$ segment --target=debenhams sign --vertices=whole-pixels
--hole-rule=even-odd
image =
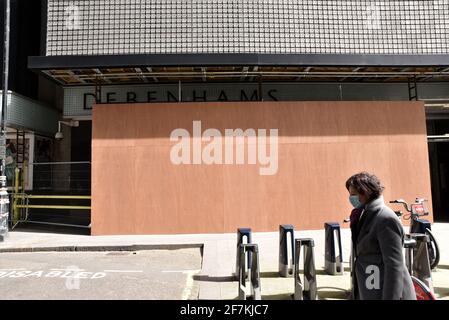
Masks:
[[[181,102],[210,102],[243,101],[261,101],[258,84],[210,84],[206,85],[192,84],[181,86],[176,85],[136,86],[103,86],[101,89],[101,103],[106,104],[129,103],[148,103],[179,102],[181,97]],[[96,103],[95,87],[68,87],[64,89],[64,116],[69,117],[86,116],[91,115],[92,106]],[[278,101],[278,88],[263,87],[262,88],[262,97],[264,101]]]

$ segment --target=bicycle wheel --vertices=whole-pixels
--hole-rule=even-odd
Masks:
[[[423,282],[417,278],[413,276],[411,276],[413,284],[415,289],[416,295],[416,299],[419,300],[437,300],[436,298],[427,285]]]
[[[439,247],[437,242],[430,229],[426,228],[426,232],[429,236],[430,241],[429,246],[429,257],[431,269],[435,269],[439,263],[440,257]]]

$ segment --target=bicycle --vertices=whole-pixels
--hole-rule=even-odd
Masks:
[[[416,300],[438,300],[426,284],[414,276],[411,276],[415,291],[416,295]]]
[[[390,201],[391,204],[402,204],[405,208],[408,213],[404,215],[402,211],[395,211],[396,215],[400,218],[402,217],[405,220],[411,220],[410,227],[410,233],[418,233],[425,234],[429,236],[430,241],[428,245],[430,265],[432,270],[436,268],[439,263],[440,257],[440,253],[438,244],[431,230],[431,225],[428,220],[420,219],[421,217],[430,215],[423,204],[428,200],[420,198],[416,198],[414,203],[409,205],[405,200],[401,199]]]

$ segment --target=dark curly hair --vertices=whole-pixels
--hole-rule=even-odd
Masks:
[[[374,175],[367,172],[361,172],[350,177],[346,182],[346,188],[349,192],[349,187],[352,186],[360,194],[367,196],[369,201],[373,200],[377,198],[382,195],[383,190],[385,189],[378,178]]]

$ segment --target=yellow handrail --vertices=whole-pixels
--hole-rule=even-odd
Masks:
[[[91,206],[74,206],[54,205],[16,205],[17,208],[39,209],[59,209],[78,210],[90,210],[91,208]]]
[[[13,196],[13,224],[14,226],[19,219],[19,213],[17,205],[18,200],[17,198]],[[18,194],[19,190],[19,178],[20,170],[17,165],[15,169],[15,177],[14,184],[15,194]]]
[[[24,199],[66,199],[85,200],[91,200],[92,196],[87,196],[63,195],[37,195],[19,194],[14,194],[14,197]]]
[[[91,210],[91,206],[83,206],[61,205],[31,205],[27,200],[25,205],[23,200],[38,199],[51,199],[82,200],[90,200],[93,198],[89,195],[31,195],[25,193],[25,176],[24,174],[26,166],[26,162],[24,162],[22,168],[17,167],[15,168],[14,191],[12,195],[13,199],[13,224],[15,225],[19,222],[26,222],[27,218],[27,214],[24,219],[20,217],[20,209],[46,209],[53,210],[51,209],[80,210]]]

